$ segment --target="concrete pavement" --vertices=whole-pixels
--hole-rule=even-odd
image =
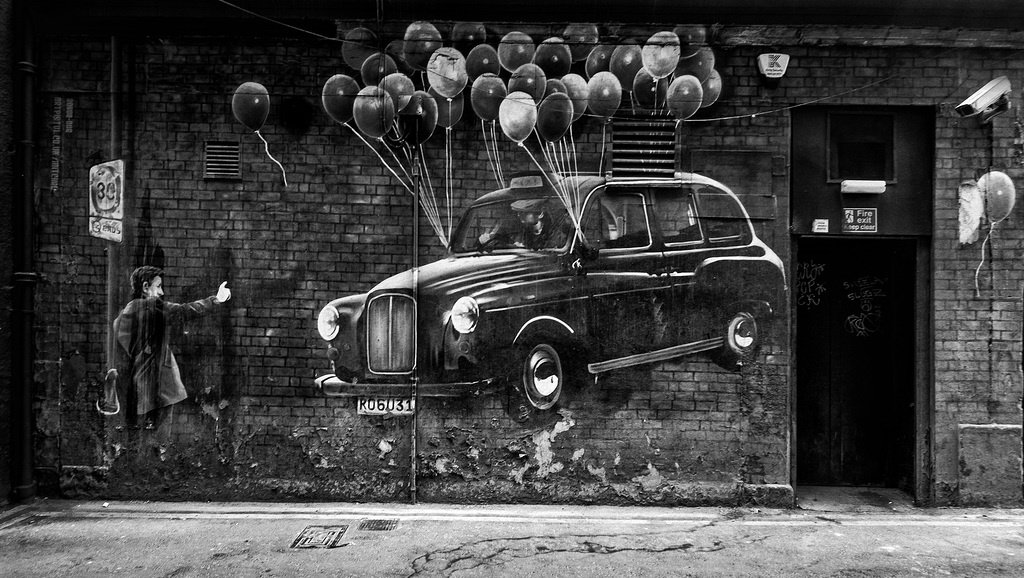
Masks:
[[[866,489],[842,491],[804,489],[797,510],[770,510],[754,508],[641,508],[590,506],[405,504],[124,502],[40,500],[0,511],[0,576],[402,576],[845,576],[1024,576],[1024,509],[917,509],[900,493]]]

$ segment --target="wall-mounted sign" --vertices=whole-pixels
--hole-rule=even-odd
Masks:
[[[812,233],[829,233],[829,219],[814,219],[812,226]]]
[[[864,233],[874,233],[878,231],[878,208],[844,208],[844,214],[842,228],[843,232]]]
[[[789,54],[777,53],[760,54],[757,58],[757,64],[759,73],[765,77],[773,80],[782,78],[785,74],[787,70],[790,58]]]
[[[122,225],[124,215],[123,200],[124,164],[123,160],[115,160],[99,164],[91,167],[89,175],[89,232],[91,236],[115,242],[123,242]]]

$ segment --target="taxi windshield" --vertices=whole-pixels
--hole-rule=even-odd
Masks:
[[[573,229],[565,207],[557,197],[538,197],[534,198],[516,198],[474,205],[463,216],[451,242],[451,250],[455,253],[478,253],[499,250],[556,251],[566,248]]]

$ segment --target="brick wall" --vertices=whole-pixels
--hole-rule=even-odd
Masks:
[[[167,297],[178,302],[206,297],[225,279],[235,295],[220,312],[181,327],[172,338],[189,396],[157,431],[132,428],[93,411],[107,364],[103,347],[108,323],[105,242],[87,237],[85,185],[88,167],[109,157],[109,45],[90,38],[48,38],[41,87],[40,137],[50,142],[53,105],[60,98],[60,179],[51,187],[49,146],[39,160],[39,263],[46,280],[38,290],[37,464],[50,492],[131,497],[405,499],[410,491],[413,432],[416,428],[417,490],[422,499],[470,501],[581,501],[601,503],[736,503],[749,488],[791,485],[792,358],[789,319],[779,319],[759,363],[739,374],[722,372],[701,356],[608,375],[573,396],[567,411],[546,422],[520,424],[511,419],[502,396],[423,402],[417,419],[356,416],[353,400],[321,398],[311,380],[329,367],[315,328],[316,314],[330,298],[367,289],[412,263],[412,198],[352,131],[331,121],[319,105],[325,79],[346,69],[337,44],[275,39],[194,39],[180,38],[139,41],[126,47],[124,156],[129,168],[131,236],[115,253],[118,279],[126,280],[133,266],[162,255]],[[989,130],[957,116],[950,107],[994,75],[1007,74],[1020,85],[1019,63],[1008,50],[948,49],[926,32],[905,40],[865,43],[863,30],[800,31],[716,29],[717,66],[727,85],[720,102],[706,115],[720,120],[683,124],[683,150],[744,150],[789,159],[789,107],[805,103],[937,106],[933,270],[934,274],[934,459],[924,467],[940,503],[956,500],[957,424],[991,421],[1020,424],[1021,235],[1016,213],[997,227],[980,277],[981,297],[973,289],[982,243],[960,248],[957,239],[957,185],[991,166],[1020,178],[1013,113],[997,117]],[[450,134],[457,208],[493,187],[478,121],[467,114]],[[234,120],[229,103],[234,88],[246,80],[263,83],[271,94],[271,114],[261,133],[287,173],[288,187],[257,136]],[[788,174],[772,176],[777,216],[757,222],[758,232],[790,267]],[[206,139],[241,142],[242,181],[202,180],[202,150]],[[778,89],[766,90],[755,76],[755,57],[769,43],[791,53],[790,69]],[[581,166],[593,170],[600,155],[601,125],[594,119],[574,125]],[[424,148],[433,185],[443,191],[444,134],[438,132]],[[498,137],[506,175],[531,165],[508,139]],[[420,263],[442,254],[425,220],[420,220]],[[310,114],[308,125],[282,113],[285,103]]]

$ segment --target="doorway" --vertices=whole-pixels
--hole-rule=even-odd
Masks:
[[[794,286],[796,302],[797,430],[797,481],[798,485],[869,486],[898,488],[915,495],[915,441],[916,343],[915,296],[918,290],[918,246],[915,238],[863,238],[806,236],[798,238]]]

